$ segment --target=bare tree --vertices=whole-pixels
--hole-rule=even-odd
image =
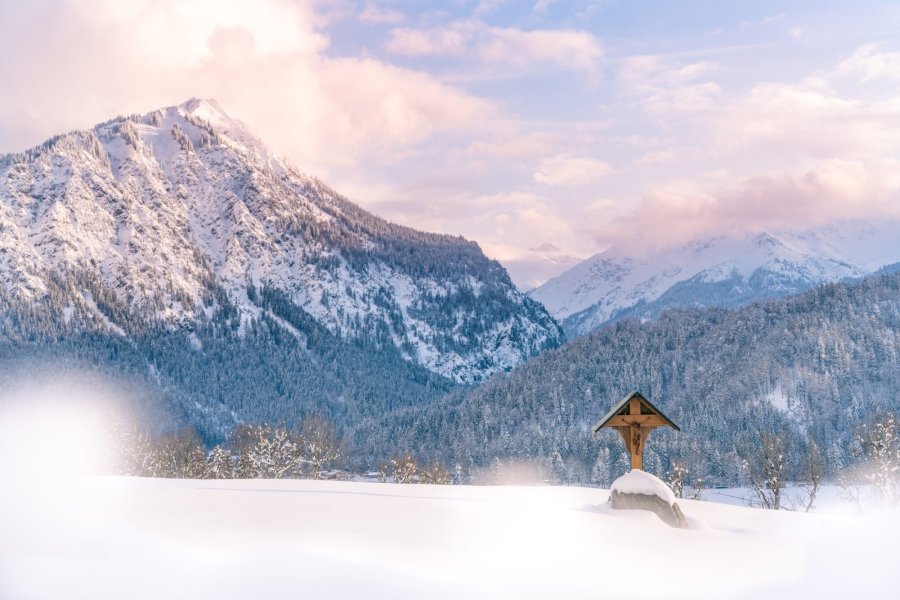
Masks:
[[[419,478],[419,483],[426,484],[448,484],[452,481],[449,472],[441,465],[435,462],[421,471]]]
[[[391,481],[402,484],[409,483],[414,483],[417,479],[419,467],[415,459],[411,455],[407,454],[399,457],[393,457],[388,461],[382,464],[379,469],[382,481]]]
[[[689,472],[687,466],[680,462],[673,462],[671,467],[667,473],[667,483],[677,498],[684,498],[684,486],[686,478]]]
[[[782,495],[785,484],[785,436],[765,431],[762,436],[761,444],[742,461],[742,466],[750,482],[751,489],[755,497],[752,503],[763,508],[777,510],[781,508]]]
[[[169,434],[154,445],[153,457],[151,461],[150,474],[155,477],[182,478],[194,479],[203,477],[205,468],[205,455],[199,435],[192,429],[186,429]]]
[[[702,476],[698,475],[694,477],[692,486],[693,490],[689,498],[693,500],[700,500],[704,489],[704,480]]]
[[[689,461],[693,469],[688,466],[688,461],[682,460],[675,460],[666,474],[667,483],[677,498],[688,498],[694,500],[699,500],[704,488],[704,481],[702,476],[698,472],[693,476],[690,495],[686,495],[686,489],[688,482],[688,478],[692,471],[700,471],[697,468],[698,463],[702,465],[698,460],[696,456],[691,456]]]
[[[803,473],[804,481],[802,485],[805,495],[805,500],[804,509],[807,513],[815,507],[815,501],[821,486],[822,481],[824,474],[824,460],[818,444],[810,437],[808,441],[807,448],[803,458]]]
[[[113,467],[114,472],[127,475],[142,476],[151,476],[155,457],[153,440],[149,432],[134,423],[127,423],[117,419],[110,434],[112,439],[112,447],[116,449]]]
[[[893,504],[900,502],[900,434],[896,416],[891,414],[882,414],[857,434],[857,448],[865,462],[862,466],[862,479],[871,485],[878,499],[883,502]]]
[[[300,453],[304,462],[311,466],[313,479],[320,479],[324,469],[339,459],[343,456],[343,448],[335,433],[332,424],[317,416],[304,419],[299,440]]]

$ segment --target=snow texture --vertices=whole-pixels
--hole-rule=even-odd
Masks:
[[[768,511],[686,500],[679,501],[692,524],[688,530],[673,529],[645,511],[615,511],[608,507],[606,490],[568,487],[439,486],[283,480],[205,481],[115,478],[99,478],[59,485],[46,481],[12,487],[0,499],[0,598],[39,600],[114,600],[286,598],[492,598],[618,598],[651,599],[853,598],[884,599],[900,597],[893,547],[900,535],[898,515],[871,520],[862,517]]]
[[[670,487],[661,480],[653,475],[640,470],[635,469],[616,479],[613,483],[610,489],[615,490],[625,494],[640,494],[658,497],[670,505],[675,502],[675,496]]]

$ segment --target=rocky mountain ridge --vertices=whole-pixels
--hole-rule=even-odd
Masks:
[[[502,265],[485,257],[476,244],[457,237],[421,232],[388,222],[364,211],[311,175],[304,174],[267,149],[243,124],[227,115],[215,101],[193,99],[181,105],[112,120],[90,129],[58,136],[33,149],[0,157],[0,287],[9,297],[25,302],[47,296],[57,279],[67,295],[60,318],[67,323],[78,313],[99,329],[124,335],[144,322],[175,329],[193,328],[227,304],[240,330],[268,310],[259,303],[259,289],[275,290],[336,336],[372,347],[396,349],[403,357],[453,381],[470,383],[517,365],[536,353],[562,343],[561,329],[540,305],[515,289]],[[105,313],[95,294],[77,282],[90,279],[126,307],[118,314]]]

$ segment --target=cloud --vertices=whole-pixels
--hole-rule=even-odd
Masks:
[[[520,289],[527,290],[535,288],[581,261],[583,257],[574,256],[566,253],[554,244],[545,242],[537,246],[523,251],[517,249],[515,252],[506,251],[507,257],[502,261],[513,280]]]
[[[542,184],[568,186],[581,185],[593,182],[613,172],[609,164],[599,159],[573,157],[565,154],[561,154],[544,159],[532,176],[535,181]]]
[[[495,11],[507,3],[508,0],[480,0],[473,11],[473,15],[481,16]]]
[[[782,21],[787,18],[787,13],[778,13],[780,14],[770,15],[758,20],[743,20],[740,25],[742,29],[749,29],[758,27],[762,27]]]
[[[900,162],[889,160],[872,163],[829,159],[800,174],[779,173],[749,177],[732,185],[709,189],[693,181],[682,181],[654,187],[646,193],[634,209],[618,216],[603,226],[597,235],[597,244],[604,245],[633,241],[637,231],[641,242],[649,248],[658,248],[716,234],[743,231],[806,229],[836,221],[879,216],[900,217],[900,176],[896,175]]]
[[[473,160],[497,162],[523,158],[544,156],[570,141],[563,132],[555,131],[532,131],[506,130],[498,125],[493,131],[489,132],[483,137],[460,149],[460,158],[467,158]]]
[[[0,11],[0,80],[16,94],[0,94],[0,151],[17,151],[61,131],[86,127],[120,113],[142,112],[184,101],[191,96],[216,97],[229,112],[241,119],[273,147],[289,155],[298,166],[324,176],[334,169],[367,161],[394,160],[434,137],[476,131],[493,113],[495,105],[418,71],[396,67],[374,58],[329,58],[329,37],[319,30],[323,22],[310,3],[283,0],[261,0],[250,4],[233,0],[145,0],[138,2],[55,0],[49,12],[44,3],[5,4]]]
[[[767,81],[752,83],[746,91],[730,92],[708,79],[721,68],[715,63],[704,61],[683,64],[666,57],[650,56],[632,57],[623,61],[617,77],[622,93],[621,101],[626,101],[660,123],[656,142],[643,150],[631,165],[689,165],[696,179],[704,179],[701,168],[729,169],[734,177],[755,171],[766,172],[776,166],[792,165],[796,168],[809,168],[811,161],[838,159],[867,161],[900,153],[900,95],[889,85],[894,63],[900,56],[875,46],[864,46],[837,63],[820,69],[797,81]],[[858,82],[877,78],[889,84],[863,89]]]
[[[837,76],[857,76],[862,82],[867,82],[882,79],[900,81],[900,52],[889,52],[881,51],[882,44],[868,44],[859,48],[849,57],[839,63],[832,73]]]
[[[397,10],[378,6],[374,4],[367,4],[365,8],[359,15],[359,20],[365,23],[376,24],[391,24],[395,25],[403,22],[406,18],[405,14]]]
[[[900,97],[884,99],[854,97],[838,93],[827,80],[812,77],[795,84],[769,83],[755,85],[748,94],[723,108],[720,118],[716,120],[716,146],[719,151],[753,151],[761,155],[765,153],[777,153],[782,156],[790,154],[792,159],[799,157],[828,158],[875,158],[900,151]]]
[[[534,30],[527,31],[515,28],[490,27],[480,21],[457,21],[444,26],[427,29],[398,28],[390,31],[386,47],[392,53],[408,56],[465,56],[489,65],[504,65],[522,68],[538,65],[547,65],[566,70],[594,73],[601,65],[604,55],[602,44],[597,37],[585,31],[552,29]]]
[[[560,68],[588,72],[596,71],[604,55],[602,47],[598,39],[590,33],[570,30],[546,30],[524,31],[513,28],[503,29],[491,28],[489,39],[484,42],[479,51],[481,59],[488,63],[503,63],[522,67],[534,64],[549,64]]]
[[[656,56],[631,56],[623,60],[618,75],[618,79],[625,96],[637,102],[648,112],[658,116],[665,116],[674,113],[686,113],[707,111],[716,107],[720,101],[723,91],[720,85],[707,78],[719,69],[718,64],[710,61],[701,61],[685,64],[681,64]]]
[[[387,50],[395,54],[410,56],[460,56],[466,53],[475,34],[476,24],[461,21],[453,23],[449,26],[422,30],[407,28],[396,28],[389,32],[387,43]]]
[[[537,0],[534,5],[533,10],[535,12],[542,12],[547,10],[551,6],[559,0]]]

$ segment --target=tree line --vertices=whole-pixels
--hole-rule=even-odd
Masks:
[[[156,437],[136,424],[119,426],[113,434],[113,445],[117,452],[114,468],[117,473],[125,475],[168,478],[211,479],[262,478],[269,479],[302,478],[321,479],[326,477],[345,455],[344,447],[330,422],[317,415],[303,420],[299,427],[290,429],[282,426],[240,424],[234,428],[227,441],[208,450],[195,430],[187,428]]]

